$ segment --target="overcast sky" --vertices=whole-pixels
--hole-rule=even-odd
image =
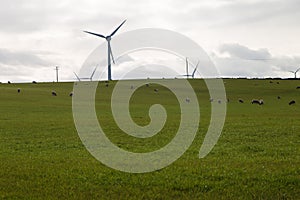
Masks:
[[[99,45],[105,41],[82,32],[82,30],[89,30],[104,34],[110,34],[125,18],[127,21],[117,34],[127,31],[142,28],[162,28],[172,30],[185,35],[198,43],[209,55],[223,77],[293,77],[293,74],[287,71],[296,69],[300,67],[300,28],[299,24],[300,18],[300,0],[264,0],[260,1],[252,0],[192,0],[188,1],[176,0],[153,0],[149,1],[133,0],[116,1],[88,0],[83,1],[75,0],[2,0],[0,10],[0,82],[12,81],[16,82],[23,81],[55,81],[55,73],[54,69],[56,65],[60,66],[60,80],[70,80],[74,78],[73,71],[78,72],[82,64],[91,52]],[[113,73],[126,69],[126,65],[122,64],[113,68]],[[177,64],[182,66],[182,74],[185,70],[184,62]],[[134,55],[129,61],[133,62]]]

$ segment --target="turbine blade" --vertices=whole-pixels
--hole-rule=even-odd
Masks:
[[[300,69],[299,67],[295,72],[297,73]]]
[[[111,57],[114,64],[115,64],[114,55],[113,57],[111,45],[110,42],[108,44],[109,46]]]
[[[90,76],[91,81],[95,73],[98,66],[97,65],[92,73],[91,78]]]
[[[119,29],[126,21],[125,19],[110,35],[112,37]]]
[[[79,81],[81,81],[78,75],[74,72],[73,72],[78,80]]]
[[[83,31],[83,32],[93,35],[104,38],[107,38],[103,35],[99,34],[87,31]]]
[[[193,79],[195,74],[195,73],[198,67],[199,61],[198,62],[192,74]]]

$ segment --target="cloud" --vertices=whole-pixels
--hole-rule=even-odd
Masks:
[[[289,71],[294,70],[299,66],[300,60],[300,56],[276,56],[271,54],[268,49],[264,48],[254,50],[240,44],[225,44],[221,45],[217,53],[212,55],[212,58],[215,62],[220,72],[222,77],[252,77],[256,78],[273,77],[281,77],[286,78],[291,76]]]
[[[10,65],[15,66],[25,66],[29,67],[42,66],[48,66],[52,64],[52,62],[47,61],[34,54],[30,52],[20,51],[11,51],[7,49],[0,48],[0,64]]]
[[[228,53],[231,57],[235,57],[243,59],[256,60],[266,60],[271,59],[271,55],[267,49],[263,49],[253,50],[248,48],[248,47],[240,45],[241,44],[223,44],[219,49],[220,53]]]

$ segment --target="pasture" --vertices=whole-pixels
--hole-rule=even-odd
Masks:
[[[208,92],[203,80],[189,80],[198,96],[201,112],[200,126],[195,140],[187,152],[179,159],[168,167],[151,173],[141,174],[130,174],[111,169],[102,164],[90,155],[81,142],[75,128],[72,113],[72,99],[69,95],[73,87],[73,83],[4,84],[0,84],[0,199],[7,199],[300,199],[300,90],[295,88],[300,85],[300,80],[280,80],[271,82],[267,80],[224,79],[228,99],[226,120],[222,135],[213,150],[203,160],[197,157],[210,120],[210,104]],[[138,89],[132,97],[130,109],[133,120],[138,124],[145,125],[149,123],[148,110],[150,105],[157,103],[164,105],[168,113],[168,119],[166,125],[160,133],[148,139],[136,139],[125,134],[115,125],[110,109],[110,96],[115,82],[110,82],[107,88],[104,82],[99,82],[96,97],[96,108],[99,121],[110,140],[121,148],[136,152],[149,152],[164,146],[171,140],[178,127],[180,116],[178,103],[173,94],[167,89],[156,85],[144,86]],[[264,99],[264,105],[251,104],[251,99]],[[52,90],[57,91],[57,96],[50,95]],[[291,100],[295,100],[297,104],[287,105]],[[243,99],[244,103],[237,102],[239,98]],[[159,92],[153,92],[156,87]],[[21,92],[16,92],[19,87]]]

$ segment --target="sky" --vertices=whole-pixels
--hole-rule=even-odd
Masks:
[[[2,0],[0,10],[0,82],[8,82],[55,81],[55,66],[59,66],[59,79],[63,81],[74,80],[74,72],[78,73],[85,60],[94,49],[106,41],[84,33],[82,30],[88,30],[106,35],[111,33],[125,18],[126,22],[116,34],[142,28],[162,28],[178,32],[197,42],[207,53],[218,70],[221,77],[278,77],[287,78],[295,76],[290,72],[300,67],[300,28],[299,24],[300,18],[300,1],[296,0],[239,0],[192,0],[188,1],[176,0],[153,0],[149,1],[133,0],[116,1],[88,0],[83,1],[75,0]],[[118,73],[140,63],[139,56],[132,54],[113,67],[113,77],[118,79]],[[155,58],[148,61],[165,62],[177,66],[180,74],[185,72],[184,60],[166,56],[159,56],[154,53]],[[163,60],[168,57],[169,61]]]

